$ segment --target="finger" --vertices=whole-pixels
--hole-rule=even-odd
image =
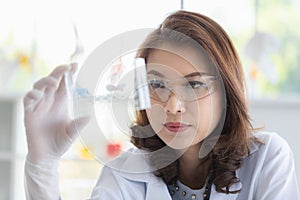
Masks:
[[[71,90],[72,84],[72,74],[71,76],[70,72],[66,72],[62,78],[59,84],[57,91],[57,95],[62,96],[64,96],[68,91],[66,90]]]
[[[26,94],[26,96],[24,98],[24,103],[26,104],[28,100],[33,100],[35,101],[40,100],[43,95],[43,92],[39,90],[33,89],[35,90],[32,90]]]
[[[66,94],[71,95],[72,88],[73,84],[73,76],[76,72],[78,68],[78,64],[76,63],[72,63],[70,66],[70,70],[66,72],[65,73],[59,86],[58,91],[59,92],[63,94]]]
[[[40,101],[40,98],[41,100],[43,96],[43,92],[39,90],[33,89],[35,90],[32,90],[26,94],[23,100],[24,108],[26,109],[33,108],[34,105],[36,105],[36,103]]]
[[[70,65],[70,69],[64,73],[64,75],[61,80],[57,90],[58,95],[64,96],[65,94],[69,95],[73,95],[70,93],[72,93],[73,79],[72,75],[76,72],[77,68],[77,63],[73,63]]]
[[[48,77],[45,77],[41,79],[34,84],[33,88],[39,90],[43,90],[48,87],[55,88],[57,88],[58,82],[56,78],[55,80],[55,78],[51,76],[46,76]]]
[[[56,79],[56,86],[55,88],[51,87],[47,87],[45,92],[48,97],[54,95],[54,93],[55,93],[57,89],[58,91],[59,86],[62,81],[62,78],[66,71],[70,70],[70,65],[62,65],[57,67],[50,73],[49,77],[51,77],[55,79]],[[58,85],[58,89],[57,87]]]
[[[57,79],[58,80],[60,80],[66,71],[70,70],[71,66],[69,65],[62,65],[57,67],[50,73],[50,77],[51,76]]]
[[[78,64],[76,63],[71,63],[71,67],[70,71],[73,75],[78,69]]]

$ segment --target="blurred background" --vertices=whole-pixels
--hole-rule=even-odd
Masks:
[[[298,144],[300,134],[298,125],[300,121],[300,11],[300,0],[212,0],[208,1],[200,0],[112,0],[108,1],[90,0],[83,1],[67,0],[38,1],[34,0],[12,0],[8,1],[0,0],[0,200],[24,200],[23,175],[24,160],[27,152],[26,141],[23,124],[23,115],[22,98],[36,80],[46,75],[58,65],[64,63],[69,63],[77,45],[84,49],[83,59],[93,51],[98,45],[116,35],[130,30],[142,28],[156,28],[163,19],[170,13],[176,10],[182,9],[199,12],[212,18],[224,27],[233,40],[242,60],[247,79],[250,110],[254,125],[259,127],[263,126],[266,130],[276,132],[286,139],[294,153],[298,179],[300,183],[300,148]],[[78,140],[63,158],[59,168],[61,176],[60,186],[63,199],[88,199],[102,166],[89,153],[95,147],[83,145]],[[115,157],[122,149],[122,140],[111,143],[102,144],[104,153],[109,157]],[[122,67],[122,63],[117,63],[115,68]],[[108,126],[107,131],[111,131]]]

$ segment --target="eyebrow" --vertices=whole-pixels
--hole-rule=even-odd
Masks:
[[[195,72],[188,74],[183,77],[189,78],[188,77],[198,76],[211,75],[210,73],[202,72]],[[150,70],[147,74],[150,74],[155,75],[161,77],[166,77],[161,73],[159,72],[154,70]]]
[[[166,77],[164,75],[159,72],[154,70],[150,70],[147,74],[150,74],[155,75],[161,77]]]

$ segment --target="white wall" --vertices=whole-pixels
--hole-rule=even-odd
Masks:
[[[254,122],[257,127],[265,126],[265,130],[276,132],[284,138],[288,142],[290,146],[293,151],[294,155],[299,188],[300,188],[300,147],[299,143],[300,139],[300,133],[299,129],[300,121],[300,100],[296,101],[254,101],[250,102],[250,113]]]

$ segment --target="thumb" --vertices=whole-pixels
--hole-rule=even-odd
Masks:
[[[72,120],[67,128],[67,132],[69,136],[72,140],[75,140],[78,136],[79,134],[82,130],[88,123],[90,121],[90,117],[82,117]]]

